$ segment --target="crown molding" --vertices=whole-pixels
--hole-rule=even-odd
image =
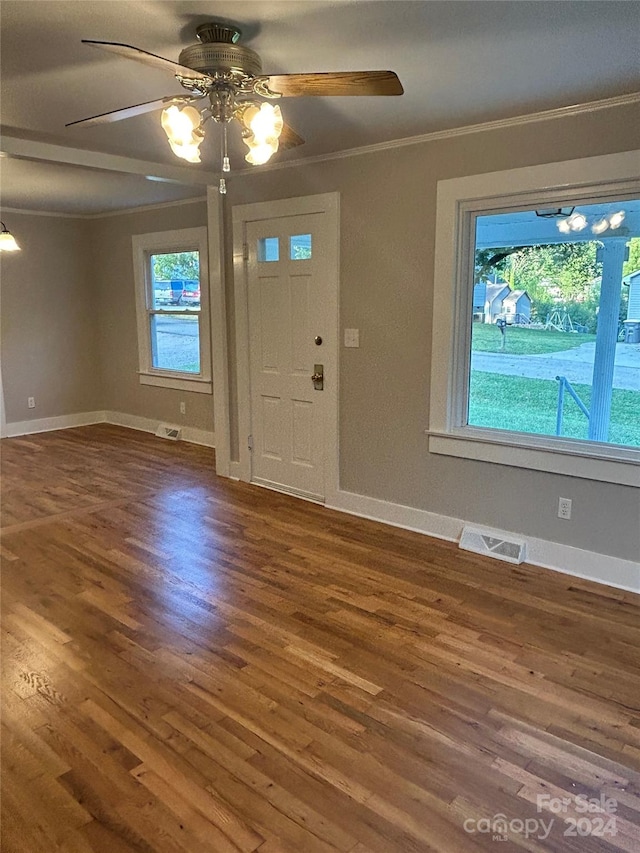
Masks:
[[[246,177],[264,172],[310,165],[459,137],[471,134],[507,129],[538,122],[555,120],[640,103],[640,91],[628,94],[545,110],[527,114],[452,128],[335,152],[262,165],[256,170],[240,169],[232,177]],[[5,132],[0,143],[3,152],[16,158],[48,161],[107,171],[146,176],[152,175],[165,181],[205,187],[217,184],[222,173],[180,166],[165,165],[123,156],[25,139]],[[191,203],[205,199],[204,195],[195,199],[180,200],[92,214],[72,214],[4,208],[7,212],[55,216],[62,218],[95,219]]]
[[[204,195],[193,198],[174,200],[175,201],[154,203],[146,205],[120,209],[101,213],[85,214],[82,218],[89,219],[101,219],[110,217],[121,216],[129,214],[133,215],[142,212],[166,208],[179,207],[186,205],[198,203],[206,203],[207,199],[206,193]]]
[[[64,218],[86,220],[93,220],[119,216],[123,216],[129,214],[134,215],[138,213],[165,208],[178,207],[191,204],[207,202],[206,194],[194,198],[182,199],[166,202],[162,202],[98,213],[84,214],[78,214],[48,211],[43,211],[20,208],[12,208],[3,206],[1,209],[3,213],[20,214],[34,216],[41,216],[59,218]]]
[[[622,106],[627,106],[640,103],[640,92],[633,93],[511,117],[452,128],[423,134],[316,156],[277,163],[268,163],[261,167],[260,171],[271,171],[303,165],[309,165],[361,155],[454,138],[476,133],[506,129],[542,121],[555,120]],[[240,175],[245,176],[253,173],[243,169]]]
[[[23,215],[48,217],[70,219],[84,219],[88,216],[84,214],[77,214],[64,212],[46,211],[9,207],[3,205],[1,208],[2,214],[6,213]]]

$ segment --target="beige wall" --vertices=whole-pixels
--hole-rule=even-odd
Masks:
[[[100,307],[100,355],[102,368],[104,409],[213,431],[213,395],[141,385],[138,376],[138,353],[135,296],[132,255],[132,235],[207,225],[206,200],[195,203],[124,214],[89,221],[96,294]],[[186,415],[180,415],[179,405],[182,400],[186,403]]]
[[[441,179],[630,149],[638,138],[637,109],[624,107],[308,165],[231,177],[226,201],[227,227],[233,204],[337,191],[341,199],[341,326],[361,329],[361,348],[340,351],[340,447],[341,489],[627,559],[640,557],[640,493],[631,488],[429,454],[424,430],[428,420],[436,185]],[[141,386],[137,377],[137,344],[131,235],[206,224],[205,203],[191,204],[86,221],[12,215],[10,225],[27,251],[3,260],[2,357],[8,422],[102,408],[211,430],[214,424],[212,396]],[[569,523],[556,519],[558,496],[573,498],[573,520]],[[233,342],[233,282],[228,268],[229,334]],[[237,418],[232,405],[233,446],[238,447]],[[37,396],[38,409],[26,409],[26,396]],[[179,416],[179,400],[187,401],[187,418]]]
[[[82,219],[7,213],[8,223],[23,249],[19,254],[2,254],[2,339],[1,360],[7,423],[106,410],[213,431],[213,395],[139,385],[138,358],[132,251],[132,235],[207,224],[206,201],[193,203],[94,219]],[[36,397],[36,409],[27,408],[28,396]],[[179,403],[185,401],[186,415],[180,414]]]
[[[635,147],[638,136],[637,107],[624,107],[459,137],[315,164],[231,177],[226,203],[228,227],[231,205],[338,190],[341,200],[341,326],[361,329],[361,348],[340,350],[340,453],[341,489],[627,559],[640,558],[640,493],[631,488],[429,454],[424,431],[428,424],[433,266],[437,181],[448,178],[619,151]],[[568,523],[556,518],[558,496],[573,498],[573,520]]]
[[[99,310],[96,291],[91,285],[91,261],[88,243],[88,221],[77,219],[7,213],[3,217],[22,248],[20,253],[1,255],[1,363],[7,423],[94,411],[102,408],[98,339]],[[29,409],[26,402],[29,396],[35,397],[36,409]]]

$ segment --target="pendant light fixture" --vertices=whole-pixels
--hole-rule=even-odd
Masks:
[[[2,230],[0,232],[0,251],[5,252],[11,252],[20,251],[21,247],[20,247],[11,233],[5,226],[4,222],[0,222]]]

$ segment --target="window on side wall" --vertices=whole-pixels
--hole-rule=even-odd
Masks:
[[[429,450],[433,452],[640,486],[640,186],[636,180],[638,152],[443,182],[439,184]]]
[[[211,368],[208,284],[207,235],[205,227],[133,236],[133,249],[136,295],[140,383],[156,386],[211,393]]]

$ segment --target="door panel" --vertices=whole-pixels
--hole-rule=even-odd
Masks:
[[[251,414],[251,430],[253,437],[252,480],[319,500],[324,498],[325,423],[327,416],[327,395],[321,390],[316,390],[311,379],[315,364],[324,362],[324,341],[335,340],[336,330],[326,292],[328,273],[323,255],[328,233],[327,215],[318,213],[259,220],[247,223],[246,234],[248,253],[247,269]],[[315,338],[322,339],[323,344],[317,346]]]

